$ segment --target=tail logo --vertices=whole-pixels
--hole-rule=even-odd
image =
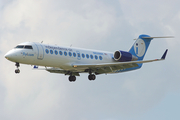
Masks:
[[[134,49],[135,53],[138,57],[142,57],[145,53],[146,48],[145,43],[142,39],[138,39],[135,43],[134,45]]]

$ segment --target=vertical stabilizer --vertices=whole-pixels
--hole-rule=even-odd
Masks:
[[[151,41],[153,38],[148,35],[140,35],[133,45],[129,51],[130,53],[138,58],[138,60],[143,60],[144,57],[149,46]]]

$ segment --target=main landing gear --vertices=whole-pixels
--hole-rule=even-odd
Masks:
[[[71,82],[75,82],[76,80],[76,76],[70,75],[69,78],[70,83]]]
[[[70,83],[71,82],[75,82],[76,80],[76,76],[70,75],[69,78]],[[95,80],[96,78],[97,77],[93,74],[90,74],[88,77],[89,80]]]
[[[90,71],[89,69],[89,74],[88,79],[91,80],[95,80],[96,78],[97,77],[93,74],[92,73],[91,69]]]
[[[19,66],[20,68],[20,64],[16,62],[15,67],[16,65],[17,69],[15,69],[15,73],[17,74],[20,73]]]
[[[71,82],[75,82],[76,80],[76,76],[72,75],[69,76],[69,81]],[[90,80],[95,80],[96,78],[97,77],[93,74],[89,74],[88,77],[89,80],[92,81]]]
[[[88,77],[89,80],[95,80],[96,78],[97,77],[93,74],[90,74]]]
[[[91,81],[96,79],[96,75],[92,73],[92,70],[87,70],[84,72],[89,72],[88,79]],[[75,82],[76,80],[76,76],[70,71],[66,74],[65,75],[69,74],[67,75],[71,75],[69,77],[69,81],[71,82]]]

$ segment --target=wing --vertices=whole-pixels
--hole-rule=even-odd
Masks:
[[[111,63],[95,64],[76,64],[72,66],[78,69],[83,69],[86,71],[84,72],[89,72],[89,70],[90,70],[97,74],[110,73],[116,70],[123,69],[131,68],[140,66],[136,63],[131,63],[128,62],[124,63],[120,63],[122,64],[116,63]]]
[[[51,73],[56,73],[68,75],[80,76],[79,73],[80,72],[72,71],[65,70],[58,68],[52,67],[38,68],[38,66],[34,66],[33,70],[34,69],[39,70],[45,70]]]
[[[148,60],[144,61],[137,61],[121,62],[108,63],[96,64],[73,64],[73,67],[78,69],[79,68],[87,70],[84,72],[88,72],[88,70],[91,70],[97,74],[110,73],[117,70],[131,68],[136,68],[136,70],[139,66],[140,68],[139,64],[151,62],[165,60],[166,55],[168,50],[166,50],[161,58],[161,59]]]
[[[65,70],[58,68],[50,67],[52,68],[48,68],[44,69],[51,73],[58,73],[68,75],[80,76],[79,73],[80,72],[73,72]]]
[[[65,70],[58,68],[51,67],[49,68],[46,67],[44,70],[46,70],[51,73],[58,73],[68,75],[80,76],[79,73],[88,72],[90,71],[88,70],[90,70],[96,74],[111,73],[114,71],[122,69],[134,68],[135,69],[140,68],[140,64],[145,63],[157,61],[165,60],[166,55],[168,50],[166,50],[161,58],[161,59],[148,60],[144,61],[137,61],[121,62],[108,63],[94,64],[73,64],[72,67],[73,67],[77,70],[69,71],[71,70]],[[39,68],[34,66],[35,70],[36,69]]]

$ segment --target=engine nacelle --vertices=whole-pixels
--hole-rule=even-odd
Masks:
[[[117,61],[122,62],[129,61],[133,61],[138,60],[138,58],[130,53],[128,52],[122,51],[118,50],[120,51],[115,51],[114,56],[114,60]]]

